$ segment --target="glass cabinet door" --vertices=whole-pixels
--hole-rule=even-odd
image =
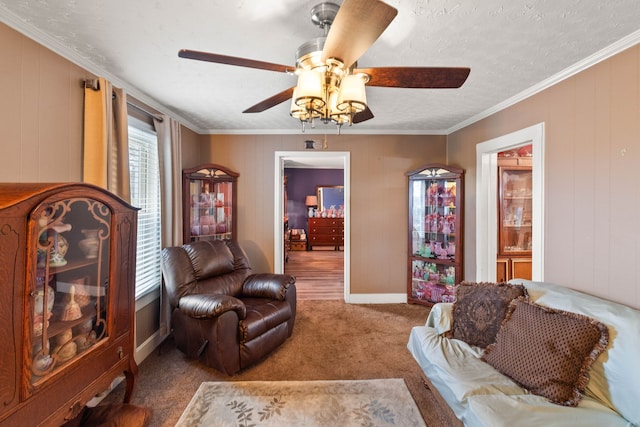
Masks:
[[[435,302],[450,301],[453,297],[453,286],[461,281],[461,225],[461,194],[462,172],[439,165],[432,165],[409,174],[410,222],[409,246],[410,250],[409,279],[408,299],[413,302],[427,301],[431,303]]]
[[[183,170],[184,208],[184,239],[185,243],[201,240],[230,240],[235,238],[235,215],[234,208],[236,195],[234,187],[238,174],[229,170],[216,165],[202,165],[195,168]]]
[[[413,254],[429,258],[448,259],[455,260],[456,252],[456,227],[457,223],[456,206],[456,180],[417,180],[411,182],[413,202],[412,217],[412,242]]]
[[[532,247],[532,172],[530,167],[499,167],[500,190],[499,215],[499,255],[505,256],[514,255],[530,255]]]
[[[41,204],[31,215],[30,225],[33,253],[30,258],[33,262],[32,273],[33,280],[29,281],[28,298],[30,309],[28,313],[27,342],[31,343],[26,366],[30,367],[32,387],[38,386],[73,360],[80,357],[109,336],[107,317],[109,274],[109,241],[111,237],[111,213],[108,207],[99,201],[79,197]]]

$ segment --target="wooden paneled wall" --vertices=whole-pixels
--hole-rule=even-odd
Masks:
[[[467,188],[475,188],[475,145],[540,122],[545,122],[545,243],[544,252],[545,280],[640,308],[640,200],[640,46],[635,46],[517,104],[450,135],[448,139],[449,160],[467,169]],[[475,234],[475,199],[467,192],[466,213],[467,237]],[[475,244],[465,244],[466,276],[472,279],[474,272]]]

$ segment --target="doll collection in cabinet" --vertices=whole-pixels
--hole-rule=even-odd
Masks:
[[[407,297],[409,302],[429,304],[440,302],[454,302],[454,288],[462,279],[462,200],[463,170],[439,164],[430,164],[420,169],[409,172],[409,248]]]

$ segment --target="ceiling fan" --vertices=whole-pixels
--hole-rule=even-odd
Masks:
[[[396,16],[398,10],[379,0],[344,0],[341,6],[327,2],[314,6],[311,11],[311,21],[324,30],[324,35],[301,45],[296,52],[296,66],[290,66],[212,53],[183,49],[179,51],[178,57],[298,75],[298,84],[274,95],[246,109],[243,113],[255,113],[264,111],[290,99],[292,100],[290,114],[301,121],[304,130],[305,122],[314,125],[314,120],[319,119],[325,123],[334,122],[340,127],[345,123],[351,124],[365,121],[374,117],[366,102],[365,86],[408,88],[460,88],[467,78],[471,69],[460,67],[391,67],[357,68],[357,60],[378,38]]]

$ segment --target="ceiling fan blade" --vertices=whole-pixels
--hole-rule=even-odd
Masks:
[[[328,58],[338,58],[348,68],[374,43],[395,17],[398,13],[396,9],[379,0],[344,0],[338,11],[327,36],[322,55],[322,61],[324,64]]]
[[[356,69],[354,73],[363,73],[367,74],[371,77],[366,85],[370,86],[408,88],[458,88],[462,86],[466,80],[470,72],[470,68],[458,67],[374,67],[376,68]]]
[[[258,103],[251,107],[243,111],[243,113],[255,113],[262,112],[279,104],[288,100],[292,98],[294,87],[291,87]]]
[[[260,61],[212,53],[183,49],[178,52],[178,57],[210,62],[237,66],[241,66],[250,68],[287,73],[293,73],[296,67]]]
[[[353,123],[360,123],[370,119],[374,118],[374,116],[372,112],[367,105],[366,109],[360,112],[355,114],[353,118]]]

